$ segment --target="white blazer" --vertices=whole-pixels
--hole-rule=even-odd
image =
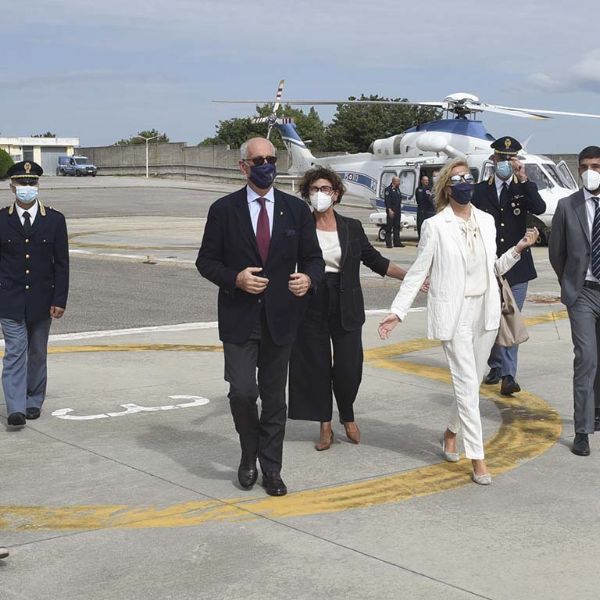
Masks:
[[[457,327],[464,296],[466,277],[466,241],[451,207],[449,205],[437,214],[423,222],[420,241],[416,259],[406,275],[399,291],[391,306],[391,312],[404,319],[426,277],[430,276],[430,284],[427,301],[428,319],[428,339],[451,340]],[[520,255],[514,256],[512,248],[496,260],[496,231],[494,219],[491,215],[472,206],[472,210],[483,240],[486,253],[486,262],[488,269],[488,285],[485,294],[485,330],[497,330],[500,322],[501,307],[499,289],[496,276],[504,274],[520,259]]]

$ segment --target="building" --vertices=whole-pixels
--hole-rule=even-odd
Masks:
[[[0,148],[6,151],[16,163],[22,160],[31,160],[41,165],[44,170],[44,175],[55,175],[58,163],[58,157],[62,155],[73,155],[80,142],[78,138],[64,138],[58,137],[54,138],[34,137],[0,137]]]

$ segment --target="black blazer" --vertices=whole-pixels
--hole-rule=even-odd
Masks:
[[[494,175],[487,180],[476,184],[472,204],[481,210],[489,213],[495,218],[497,253],[498,257],[518,243],[525,233],[527,226],[527,213],[540,214],[545,213],[546,205],[538,191],[536,184],[530,181],[519,183],[514,176],[508,186],[509,196],[500,206],[497,194]],[[537,277],[532,256],[529,247],[521,253],[521,258],[514,267],[509,270],[506,277],[510,285],[526,282]]]
[[[247,187],[221,198],[210,206],[203,238],[196,262],[196,266],[201,275],[219,287],[218,308],[219,334],[222,342],[243,343],[248,339],[263,306],[271,336],[277,345],[291,344],[295,338],[297,327],[306,304],[305,300],[292,294],[288,288],[290,274],[297,270],[310,276],[314,288],[318,285],[324,273],[324,263],[316,235],[314,221],[307,204],[298,198],[275,189],[273,223],[269,253],[263,272],[269,283],[264,293],[258,295],[250,294],[235,287],[235,281],[238,273],[248,267],[262,265],[251,220],[247,199]]]
[[[66,307],[69,282],[69,260],[67,231],[65,219],[62,213],[44,206],[40,201],[37,215],[27,238],[14,205],[0,210],[0,318],[4,318],[32,322],[50,317],[50,306]]]
[[[379,253],[369,242],[360,221],[339,215],[336,211],[335,216],[337,224],[338,236],[341,248],[340,281],[339,289],[340,293],[340,301],[341,323],[344,330],[351,331],[361,328],[365,321],[364,302],[360,280],[360,266],[361,262],[370,269],[382,276],[386,275],[390,261]],[[310,302],[316,302],[316,298],[311,298]]]

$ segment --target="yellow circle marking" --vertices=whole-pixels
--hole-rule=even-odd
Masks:
[[[132,507],[128,505],[78,505],[62,507],[24,506],[0,506],[0,529],[23,530],[85,530],[119,528],[147,528],[193,526],[207,522],[222,521],[228,522],[253,519],[260,517],[281,518],[331,513],[393,503],[461,487],[469,484],[470,462],[464,459],[457,463],[443,462],[387,476],[371,478],[357,482],[292,493],[282,498],[267,497],[193,501],[165,507]],[[503,397],[493,388],[483,386],[481,396],[491,399],[501,411],[502,423],[496,434],[486,445],[486,461],[493,475],[498,475],[517,468],[521,462],[532,459],[542,454],[555,444],[561,432],[561,420],[559,414],[537,395],[522,391],[518,397]],[[403,355],[438,346],[438,342],[427,340],[413,340],[408,342],[372,349],[365,352],[365,360],[372,366],[451,384],[449,372],[445,369],[423,365],[402,359]],[[54,347],[52,353],[172,350],[177,351],[218,351],[220,347],[182,344],[129,344],[125,345]],[[526,320],[529,326],[565,318],[565,310]]]

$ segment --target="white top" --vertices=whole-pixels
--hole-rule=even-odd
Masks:
[[[325,272],[336,273],[340,272],[341,256],[341,248],[337,231],[324,231],[317,229],[317,234],[319,245],[321,249],[325,263]]]
[[[456,216],[462,235],[462,240],[465,245],[467,264],[467,268],[465,280],[465,296],[480,296],[486,292],[488,279],[485,250],[480,230],[472,210],[471,215],[466,221]]]
[[[583,188],[588,222],[590,234],[590,244],[592,237],[593,223],[595,214],[596,206],[595,200],[592,198],[595,198],[600,201],[600,196],[594,195],[585,188]],[[596,282],[599,280],[593,276],[591,266],[591,252],[590,254],[590,260],[586,276],[586,280]]]
[[[23,216],[24,212],[28,212],[30,216],[30,222],[32,226],[37,215],[38,209],[38,203],[36,200],[31,207],[26,210],[21,207],[15,202],[16,209],[22,225],[24,225],[25,220]]]
[[[274,191],[272,187],[264,196],[261,196],[248,186],[247,187],[247,196],[251,220],[254,232],[256,235],[258,217],[260,212],[261,204],[256,199],[263,197],[266,199],[265,206],[268,214],[270,233],[272,234],[274,207]]]

